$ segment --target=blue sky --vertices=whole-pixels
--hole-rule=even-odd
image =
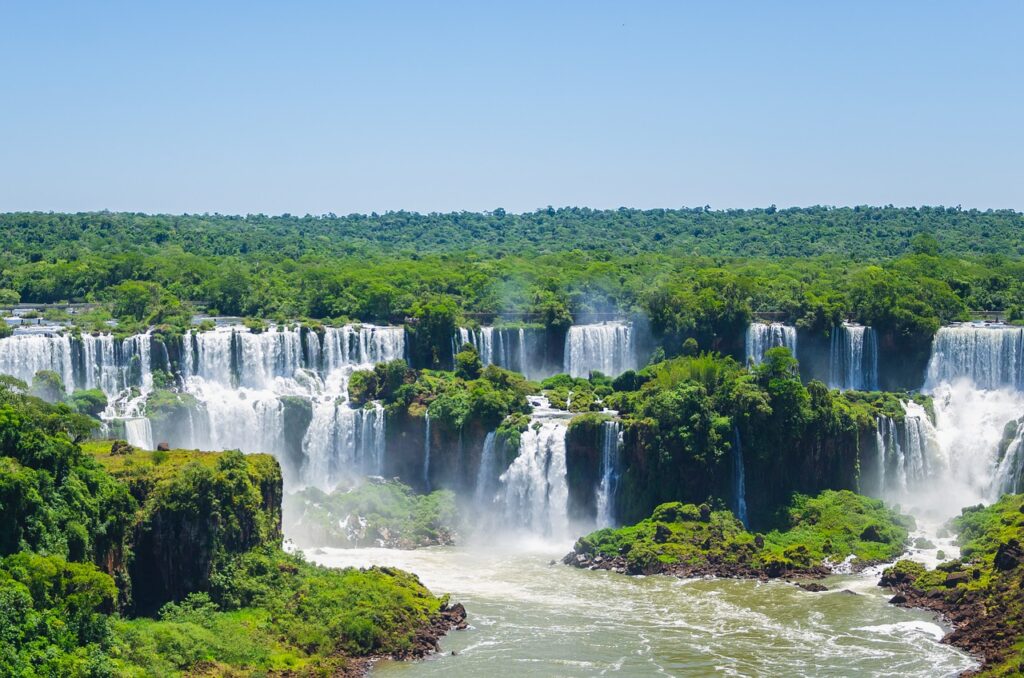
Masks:
[[[524,211],[546,206],[636,207],[888,204],[937,204],[1024,209],[1024,2],[385,2],[0,2],[0,211],[105,209],[155,212],[290,213],[481,210]]]

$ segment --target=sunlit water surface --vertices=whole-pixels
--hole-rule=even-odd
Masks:
[[[468,608],[470,629],[449,634],[442,642],[442,653],[420,662],[383,662],[374,667],[373,676],[484,676],[488,678],[531,676],[702,676],[713,675],[776,676],[952,676],[975,665],[970,657],[939,641],[945,630],[927,613],[900,609],[886,603],[890,593],[876,586],[878,571],[830,578],[828,593],[808,593],[789,583],[736,580],[681,580],[663,576],[635,577],[548,564],[568,551],[569,545],[520,544],[514,551],[487,547],[444,547],[407,551],[379,549],[315,549],[307,551],[309,559],[331,567],[389,565],[413,571],[435,593],[449,593]]]

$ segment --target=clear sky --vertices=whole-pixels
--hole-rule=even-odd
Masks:
[[[386,2],[64,2],[0,0],[0,210],[124,210],[153,212],[290,213],[481,210],[527,211],[546,206],[637,207],[891,204],[1024,208],[1024,1],[626,2]]]

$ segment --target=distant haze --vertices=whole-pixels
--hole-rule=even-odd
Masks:
[[[619,2],[419,3],[415,2],[179,3],[4,3],[0,8],[0,93],[0,210],[341,214],[407,209],[422,212],[504,208],[515,213],[552,205],[653,207],[895,204],[1024,209],[1024,40],[1024,2],[717,3]]]

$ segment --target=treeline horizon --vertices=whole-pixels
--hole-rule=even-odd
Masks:
[[[368,217],[153,216],[130,213],[0,213],[0,304],[94,302],[101,308],[72,318],[53,316],[92,331],[110,331],[107,320],[117,319],[119,334],[161,324],[179,330],[189,327],[196,311],[282,322],[307,319],[328,322],[411,322],[433,355],[448,351],[455,326],[513,318],[559,329],[586,317],[613,313],[645,315],[670,356],[692,337],[703,350],[723,350],[723,343],[741,334],[755,313],[771,312],[807,331],[826,333],[845,318],[873,326],[908,345],[925,346],[941,324],[969,318],[969,311],[1006,311],[1009,321],[1024,322],[1024,213],[936,208],[851,208],[633,210],[548,209],[516,216],[503,212],[420,215],[403,211]]]
[[[770,257],[836,255],[857,260],[890,257],[912,251],[914,235],[934,236],[942,253],[1024,255],[1024,213],[1010,209],[964,210],[959,207],[829,206],[779,208],[774,207],[714,210],[708,207],[668,209],[552,207],[517,214],[503,210],[417,213],[403,210],[382,213],[338,215],[296,215],[152,214],[137,212],[0,212],[0,242],[7,252],[23,252],[27,243],[45,244],[61,250],[73,244],[95,251],[134,251],[148,246],[177,245],[195,254],[244,255],[261,252],[294,257],[309,253],[352,254],[366,249],[413,254],[487,250],[493,254],[520,252],[525,245],[532,252],[553,252],[577,249],[622,254],[674,251],[697,255],[766,256]]]

